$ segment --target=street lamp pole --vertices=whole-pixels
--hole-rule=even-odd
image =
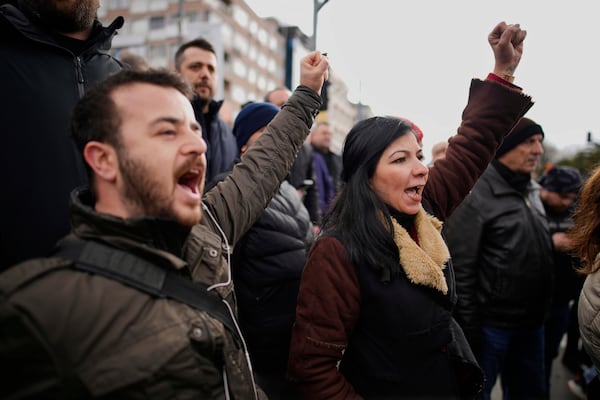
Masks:
[[[317,37],[317,27],[318,13],[320,10],[329,0],[313,0],[313,26],[312,45],[312,49],[316,51]]]
[[[183,26],[182,28],[183,20],[183,6],[184,0],[179,0],[178,3],[178,11],[177,26],[178,30],[177,41],[177,45],[179,48],[183,42]]]

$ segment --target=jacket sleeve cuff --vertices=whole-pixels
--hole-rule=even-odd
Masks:
[[[489,73],[486,79],[487,80],[494,81],[503,84],[508,87],[515,90],[522,91],[522,88],[508,81],[493,73]]]

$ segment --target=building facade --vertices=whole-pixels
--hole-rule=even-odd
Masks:
[[[113,51],[118,58],[119,51],[128,50],[146,58],[150,66],[173,69],[175,52],[180,44],[198,37],[203,37],[210,41],[216,49],[219,66],[219,82],[216,98],[226,100],[220,116],[231,124],[242,105],[249,101],[262,101],[266,92],[275,87],[284,85],[292,89],[297,86],[299,79],[299,60],[310,51],[310,39],[296,27],[281,27],[277,20],[270,18],[261,18],[254,13],[243,0],[103,0],[98,16],[105,25],[118,16],[123,16],[126,22],[113,41]],[[342,79],[332,72],[328,93],[328,110],[321,113],[321,120],[326,118],[334,128],[335,151],[340,151],[343,138],[357,119],[359,108],[347,101],[347,89]]]

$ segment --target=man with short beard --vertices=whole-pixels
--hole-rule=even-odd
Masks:
[[[86,90],[100,80],[121,69],[121,64],[108,54],[112,38],[123,24],[123,18],[119,17],[109,27],[103,27],[96,18],[99,0],[9,0],[0,5],[0,108],[4,143],[0,150],[0,179],[4,189],[0,201],[0,208],[3,212],[0,228],[0,270],[23,260],[46,255],[58,239],[69,232],[68,204],[70,190],[86,182],[85,168],[69,136],[69,120],[73,107]]]
[[[73,190],[71,211],[72,231],[58,246],[52,257],[29,260],[0,274],[0,398],[52,398],[257,400],[264,398],[256,387],[245,342],[238,327],[230,261],[232,250],[261,214],[281,184],[307,134],[321,103],[320,90],[327,76],[328,60],[315,50],[302,60],[300,84],[290,99],[223,182],[204,194],[207,147],[191,106],[189,86],[176,74],[157,70],[142,71],[124,70],[107,78],[86,93],[73,112],[72,134],[86,163],[91,186]]]
[[[231,169],[238,152],[236,142],[231,129],[219,116],[219,112],[223,104],[223,100],[219,101],[214,100],[217,88],[218,68],[216,53],[213,45],[202,37],[182,44],[175,53],[175,69],[192,87],[195,93],[192,103],[196,117],[202,128],[202,135],[208,145],[206,178],[209,188],[213,185],[216,176]]]

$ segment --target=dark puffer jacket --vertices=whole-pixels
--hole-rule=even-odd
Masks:
[[[108,54],[112,39],[124,21],[120,16],[109,27],[104,27],[96,20],[92,35],[78,55],[66,48],[33,17],[26,13],[22,2],[13,1],[0,6],[0,108],[2,112],[2,128],[3,144],[0,150],[0,179],[5,190],[0,199],[0,208],[3,212],[0,228],[0,270],[23,260],[46,255],[56,241],[69,232],[68,206],[70,191],[86,182],[86,175],[82,160],[70,138],[69,122],[72,109],[87,88],[121,68],[121,64]]]
[[[307,251],[313,240],[312,225],[307,211],[294,188],[286,181],[282,185],[259,219],[241,240],[234,250],[233,271],[236,295],[238,300],[240,324],[248,345],[253,365],[257,372],[286,372],[291,331],[294,320],[301,275],[307,258]]]

